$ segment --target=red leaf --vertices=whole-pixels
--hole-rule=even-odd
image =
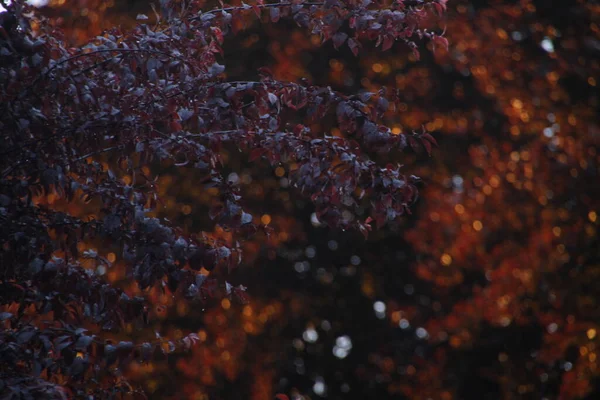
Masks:
[[[434,49],[437,46],[444,48],[447,52],[449,46],[449,42],[448,41],[445,37],[435,35],[437,36],[433,36],[432,41],[433,41]]]
[[[183,130],[182,129],[182,125],[177,121],[171,121],[170,125],[171,131],[175,132]]]
[[[421,136],[422,139],[427,141],[433,145],[437,147],[438,147],[438,144],[436,140],[433,136],[428,133],[423,133]]]
[[[253,150],[252,150],[249,156],[249,161],[252,162],[256,160],[262,156],[266,151],[264,148],[258,148]]]
[[[222,44],[224,40],[224,37],[222,31],[217,27],[211,27],[211,30],[212,32],[215,36],[219,44]]]
[[[393,46],[394,41],[393,37],[389,36],[386,35],[383,41],[382,50],[385,51],[389,49]]]
[[[427,152],[428,155],[431,156],[431,150],[432,146],[430,142],[426,140],[422,140],[422,144]]]
[[[289,397],[287,395],[283,394],[277,394],[275,397],[276,400],[289,400]]]

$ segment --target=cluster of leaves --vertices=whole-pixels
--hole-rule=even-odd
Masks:
[[[358,65],[353,55],[332,53],[312,46],[302,33],[287,36],[275,28],[264,41],[278,41],[272,52],[277,64],[270,66],[277,74],[293,65],[338,87],[355,85],[376,93],[378,84],[397,85],[408,109],[389,118],[392,128],[415,129],[423,123],[436,132],[444,151],[421,169],[410,167],[426,181],[414,226],[406,219],[405,243],[395,235],[373,233],[365,246],[312,226],[300,207],[268,212],[289,234],[273,262],[263,261],[267,274],[246,279],[264,283],[266,305],[257,293],[244,313],[224,308],[212,310],[205,329],[209,337],[224,338],[224,344],[185,360],[171,376],[165,369],[152,375],[165,391],[171,389],[170,379],[181,383],[173,397],[205,393],[211,396],[230,386],[257,399],[268,398],[274,387],[294,399],[313,398],[345,399],[351,397],[378,398],[492,399],[534,397],[577,399],[596,398],[600,388],[598,358],[600,335],[597,277],[600,271],[598,237],[600,198],[596,181],[600,171],[598,110],[598,7],[587,1],[564,2],[560,5],[532,0],[517,3],[459,0],[453,2],[448,25],[449,52],[436,50],[433,57],[423,54],[422,63],[410,63],[411,54],[362,53]],[[286,198],[278,183],[260,182],[265,192],[256,196],[271,206]],[[334,353],[338,338],[348,334],[354,346],[343,360]],[[205,365],[212,365],[213,376],[197,372]],[[255,345],[238,347],[239,337]],[[362,263],[356,268],[350,256],[357,255]],[[236,331],[231,325],[241,319]]]
[[[239,188],[223,176],[222,146],[236,146],[251,160],[288,168],[291,185],[314,203],[318,217],[334,228],[356,228],[366,234],[373,219],[380,227],[404,214],[417,197],[416,177],[403,174],[399,165],[380,166],[369,159],[368,153],[423,146],[429,153],[435,140],[426,132],[397,136],[381,123],[381,115],[395,104],[383,91],[350,96],[310,84],[277,81],[264,69],[258,81],[224,82],[225,67],[217,62],[225,36],[257,18],[267,17],[274,22],[288,17],[325,41],[331,38],[337,48],[345,42],[356,55],[363,41],[374,41],[385,49],[400,40],[416,51],[415,39],[426,37],[444,45],[438,36],[419,28],[422,21],[445,10],[445,0],[409,0],[383,4],[360,1],[293,2],[244,4],[203,12],[195,1],[184,7],[164,0],[155,25],[142,24],[127,33],[114,28],[80,48],[67,47],[60,32],[21,1],[14,1],[0,17],[0,128],[3,136],[0,151],[0,307],[0,373],[1,391],[12,397],[67,396],[66,389],[75,394],[108,394],[132,390],[121,376],[122,366],[132,359],[147,360],[154,352],[172,353],[177,347],[188,348],[197,339],[193,333],[178,340],[146,342],[140,345],[103,338],[101,333],[145,325],[149,312],[144,297],[132,296],[102,277],[113,263],[92,246],[114,250],[141,290],[157,287],[193,302],[224,295],[245,302],[245,288],[207,276],[211,270],[236,267],[242,258],[239,241],[267,227],[254,223],[254,217],[244,209]],[[168,222],[151,216],[158,203],[156,168],[168,166],[200,170],[206,177],[197,184],[217,189],[219,200],[209,212],[215,223],[233,232],[233,240],[218,238],[205,232],[190,236]],[[310,128],[313,122],[329,117],[337,121],[344,137],[330,137]],[[79,213],[67,212],[68,206],[81,205]]]

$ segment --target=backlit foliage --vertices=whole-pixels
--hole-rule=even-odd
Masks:
[[[412,398],[417,399],[596,398],[598,390],[598,284],[599,265],[598,220],[600,195],[597,183],[599,134],[597,81],[599,74],[598,52],[600,15],[597,4],[587,1],[554,3],[540,1],[504,2],[452,2],[446,20],[450,50],[438,49],[430,56],[422,52],[422,62],[417,64],[410,54],[365,52],[358,61],[349,54],[326,53],[300,30],[289,33],[274,28],[266,37],[250,35],[244,44],[256,48],[268,41],[274,75],[292,80],[306,77],[341,90],[363,89],[376,92],[383,84],[400,92],[399,112],[386,114],[389,128],[400,133],[424,126],[435,132],[443,150],[419,171],[426,184],[414,224],[406,223],[405,243],[396,235],[375,233],[364,246],[306,223],[311,211],[291,213],[299,205],[287,199],[277,178],[259,183],[244,180],[258,202],[283,204],[268,211],[278,234],[278,251],[263,255],[269,272],[255,279],[268,287],[269,278],[278,281],[260,297],[279,299],[272,304],[255,300],[244,310],[244,318],[261,323],[259,331],[246,324],[229,330],[242,314],[231,308],[214,309],[207,331],[210,337],[224,337],[223,347],[212,345],[211,353],[182,362],[178,367],[191,377],[207,361],[216,367],[210,380],[185,379],[181,393],[218,397],[229,384],[256,399],[270,398],[276,389],[295,398]],[[250,340],[242,353],[225,353],[238,339]],[[164,370],[151,377],[159,383]],[[226,391],[223,398],[237,398]],[[270,304],[278,312],[267,313]],[[233,377],[229,365],[237,365]]]

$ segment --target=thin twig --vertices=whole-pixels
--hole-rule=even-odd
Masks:
[[[259,4],[252,6],[237,6],[211,10],[191,18],[190,17],[190,21],[194,21],[202,18],[202,14],[216,14],[224,12],[230,12],[236,10],[248,10],[254,7],[261,9],[265,8],[284,7],[289,7],[295,5],[291,3],[270,3],[268,4]],[[322,2],[308,2],[306,3],[297,4],[297,5],[304,6],[322,6],[326,3]]]
[[[146,49],[133,49],[115,48],[113,49],[102,49],[84,53],[80,53],[59,61],[44,73],[34,80],[34,81],[24,92],[30,90],[42,79],[47,76],[58,67],[82,57],[92,56],[97,54],[113,52],[128,53],[146,53],[165,56],[171,58],[176,59],[190,66],[195,72],[195,68],[183,58],[163,51]]]
[[[78,157],[71,162],[75,162],[83,160],[89,157],[112,151],[113,150],[122,149],[126,146],[124,145],[118,145],[120,146],[115,146],[107,148],[93,152],[91,152],[85,155]]]

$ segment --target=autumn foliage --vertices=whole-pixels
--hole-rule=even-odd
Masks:
[[[139,25],[129,30],[110,29],[79,47],[69,47],[58,27],[21,1],[14,1],[0,17],[0,130],[0,220],[0,391],[9,398],[113,397],[120,393],[143,394],[129,384],[123,375],[131,363],[146,362],[191,348],[201,339],[195,331],[163,338],[150,324],[165,310],[157,299],[162,296],[175,303],[206,307],[220,299],[244,305],[248,300],[245,286],[231,284],[226,276],[244,260],[244,242],[258,235],[268,242],[274,230],[248,209],[228,161],[233,153],[247,162],[283,169],[293,194],[313,204],[316,220],[334,229],[354,229],[366,235],[373,228],[396,223],[416,201],[419,179],[397,164],[372,161],[380,153],[412,151],[429,154],[436,142],[423,126],[400,135],[385,124],[385,115],[400,103],[399,92],[383,88],[349,94],[304,81],[277,80],[268,68],[260,69],[255,80],[227,81],[223,61],[223,41],[257,20],[268,24],[288,20],[338,49],[346,48],[357,57],[365,45],[389,49],[397,43],[417,57],[417,42],[423,40],[438,48],[448,48],[448,41],[436,30],[424,29],[445,12],[445,0],[384,2],[327,0],[225,5],[207,9],[199,2],[181,3],[164,1],[149,22],[147,15],[138,15]],[[158,176],[163,170],[195,177],[194,185],[211,194],[206,212],[212,222],[193,233],[156,214],[163,205]]]

